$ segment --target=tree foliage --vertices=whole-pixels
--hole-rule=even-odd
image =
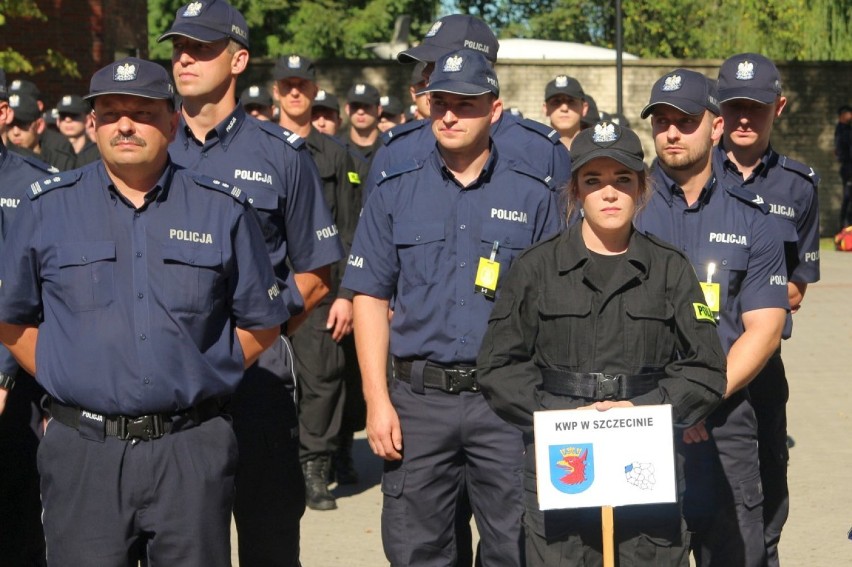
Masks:
[[[64,76],[73,77],[80,77],[76,63],[66,57],[60,52],[53,49],[47,49],[44,53],[34,57],[27,57],[8,46],[0,50],[0,68],[10,73],[24,73],[29,75],[41,72],[49,68],[57,71]],[[7,25],[14,25],[14,19],[26,19],[43,21],[47,19],[34,0],[0,0],[0,37],[3,33],[2,28]]]
[[[418,1],[412,0],[232,0],[232,4],[243,13],[249,26],[253,55],[275,57],[291,53],[298,53],[315,59],[341,57],[355,59],[372,57],[372,53],[362,47],[371,42],[384,42],[390,39],[396,17],[405,14],[412,16],[412,37],[421,37],[434,19],[439,0]],[[148,0],[149,53],[152,58],[169,58],[170,44],[157,44],[156,40],[171,24],[178,8],[187,2],[180,0]]]

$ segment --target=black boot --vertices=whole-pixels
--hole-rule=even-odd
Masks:
[[[340,446],[334,455],[334,469],[337,482],[341,485],[345,485],[358,484],[359,478],[352,457],[352,449],[353,439],[351,435],[345,435],[341,434],[339,437]]]
[[[302,466],[305,479],[306,491],[306,505],[313,510],[332,510],[337,508],[336,501],[328,488],[327,480],[330,463],[330,458],[327,456],[322,456],[306,462]]]

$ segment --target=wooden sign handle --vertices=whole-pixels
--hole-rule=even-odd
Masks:
[[[601,509],[603,545],[603,567],[615,567],[614,536],[614,511],[612,506],[603,506]]]

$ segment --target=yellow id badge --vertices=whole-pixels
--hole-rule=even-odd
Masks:
[[[720,284],[716,283],[700,282],[701,287],[704,294],[706,304],[717,318],[721,308],[720,289]]]
[[[484,295],[489,298],[494,298],[498,282],[500,267],[499,262],[481,257],[480,258],[475,280],[475,291]]]

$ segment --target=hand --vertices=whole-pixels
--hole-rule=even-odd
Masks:
[[[332,338],[335,342],[339,342],[353,331],[353,302],[347,299],[338,298],[331,305],[326,325],[326,329],[330,330]]]
[[[703,442],[709,440],[709,435],[706,429],[703,421],[683,431],[683,441],[687,444]]]
[[[0,388],[0,415],[2,415],[5,409],[6,401],[10,390],[4,388]]]
[[[599,411],[605,411],[612,408],[621,407],[634,407],[633,403],[626,400],[620,401],[605,401],[595,402],[592,404],[578,408],[579,409],[586,409],[590,410],[593,409]]]
[[[401,452],[403,448],[402,439],[402,434],[398,416],[389,399],[382,402],[367,403],[367,411],[366,430],[369,444],[374,454],[386,460],[402,460]]]

